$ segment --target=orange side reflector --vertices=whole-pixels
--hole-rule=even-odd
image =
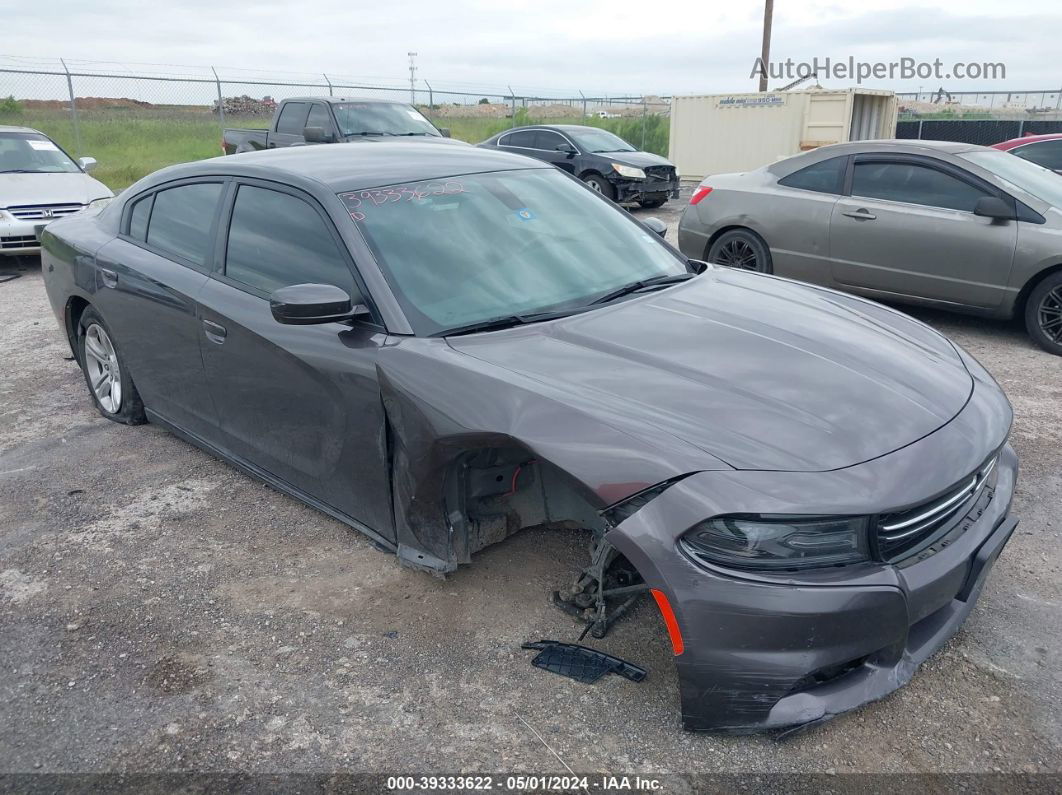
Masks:
[[[665,593],[656,589],[651,589],[651,593],[661,613],[667,629],[673,648],[674,655],[678,656],[682,654],[684,650],[684,643],[678,623],[673,610]]]

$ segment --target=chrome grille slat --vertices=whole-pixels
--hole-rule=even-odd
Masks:
[[[880,516],[878,521],[877,532],[879,551],[888,559],[916,547],[922,541],[931,537],[936,531],[946,527],[957,516],[963,515],[981,496],[995,467],[997,458],[993,457],[978,472],[944,495],[914,508]]]
[[[49,220],[74,214],[84,209],[85,205],[73,203],[46,205],[30,205],[9,207],[5,210],[18,220]]]

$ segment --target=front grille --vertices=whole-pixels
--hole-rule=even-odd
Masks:
[[[913,551],[935,535],[938,531],[947,527],[952,520],[964,514],[980,495],[993,474],[998,456],[994,456],[980,469],[943,495],[913,508],[898,512],[880,515],[877,522],[877,539],[879,554],[883,559],[894,560],[905,553]]]
[[[19,220],[50,220],[71,215],[83,210],[85,205],[73,203],[69,204],[35,205],[18,206],[6,208],[6,211]]]
[[[0,250],[9,249],[19,249],[29,247],[34,247],[39,246],[39,243],[34,235],[25,235],[23,236],[8,236],[0,237]]]
[[[648,179],[666,181],[670,181],[674,178],[675,170],[673,166],[650,166],[643,169]]]

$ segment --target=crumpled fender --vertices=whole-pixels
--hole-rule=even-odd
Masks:
[[[542,384],[504,370],[504,378],[494,365],[454,351],[440,338],[407,338],[380,352],[378,378],[390,428],[394,517],[399,556],[407,563],[440,573],[457,568],[452,527],[445,514],[446,475],[460,456],[472,450],[494,447],[526,449],[532,458],[550,464],[568,476],[573,487],[599,510],[657,483],[694,471],[730,468],[706,452],[661,433],[656,440],[644,437],[645,429],[623,428],[622,422],[570,407],[557,396],[546,395]]]

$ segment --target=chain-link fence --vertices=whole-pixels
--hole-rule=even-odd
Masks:
[[[98,177],[113,188],[120,188],[165,165],[220,155],[221,130],[226,127],[268,128],[278,101],[291,96],[376,97],[409,102],[458,139],[477,143],[504,129],[530,123],[579,123],[607,127],[638,148],[666,155],[670,109],[669,98],[556,92],[510,86],[477,87],[418,79],[414,85],[380,78],[360,79],[330,75],[279,75],[248,70],[167,66],[138,68],[133,73],[123,64],[56,60],[52,61],[0,56],[0,124],[30,127],[44,132],[75,156],[91,155],[99,161]]]
[[[901,103],[919,103],[940,105],[942,109],[950,105],[958,105],[990,111],[1037,111],[1041,112],[1062,111],[1062,89],[1029,91],[948,91],[942,88],[934,91],[922,91],[896,94]]]
[[[988,146],[1004,141],[1029,135],[1036,135],[1052,133],[1062,133],[1062,120],[953,119],[925,119],[925,120],[898,121],[896,137],[903,139],[942,140]]]

